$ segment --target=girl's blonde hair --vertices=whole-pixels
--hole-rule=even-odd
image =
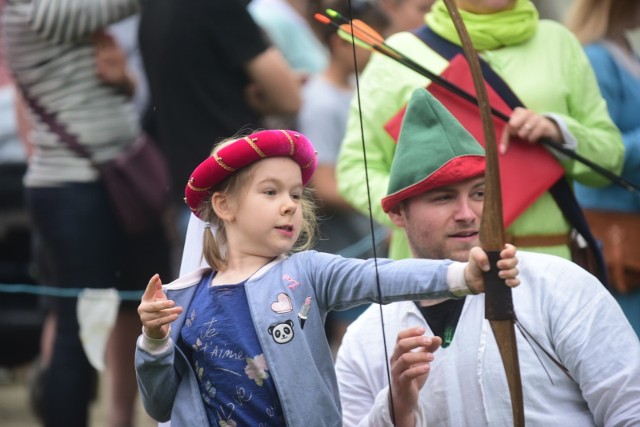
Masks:
[[[567,14],[565,25],[576,35],[580,42],[584,45],[621,33],[626,27],[636,12],[638,0],[574,0]]]
[[[210,224],[211,230],[205,229],[203,240],[203,257],[212,268],[218,271],[224,271],[227,266],[227,255],[226,251],[228,242],[226,232],[223,221],[217,216],[212,206],[211,199],[214,193],[219,192],[224,194],[237,196],[245,192],[253,176],[253,172],[256,162],[232,174],[210,190],[197,210],[197,216]],[[291,253],[311,248],[315,241],[317,226],[316,207],[311,189],[305,187],[301,199],[302,219],[302,228],[299,238],[292,248]],[[212,154],[239,138],[235,137],[219,143],[213,150]]]

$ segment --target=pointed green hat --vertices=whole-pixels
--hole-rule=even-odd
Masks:
[[[391,169],[387,195],[382,201],[382,209],[386,212],[402,201],[435,188],[469,179],[483,174],[485,169],[485,158],[484,149],[447,109],[424,88],[418,88],[412,95],[403,119],[400,133]]]

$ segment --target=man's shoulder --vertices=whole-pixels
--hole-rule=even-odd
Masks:
[[[569,260],[565,258],[547,253],[527,251],[525,250],[518,250],[516,255],[519,261],[519,267],[522,263],[529,264],[538,264],[558,266],[566,265],[572,265],[570,268],[574,266],[580,268],[576,264]]]
[[[532,252],[519,250],[516,255],[518,259],[518,267],[521,275],[525,277],[534,276],[545,277],[551,280],[555,280],[559,275],[564,276],[574,276],[590,275],[588,272],[572,261],[562,257],[545,253]]]
[[[515,288],[514,293],[527,294],[534,298],[536,294],[541,298],[551,297],[562,300],[568,298],[588,299],[600,294],[608,294],[606,287],[593,275],[572,261],[558,256],[548,254],[523,251],[518,251],[517,256],[519,261],[518,266],[521,285]]]
[[[553,34],[558,34],[567,35],[572,34],[564,25],[559,22],[555,20],[547,19],[540,19],[538,23],[538,32],[550,32]]]
[[[565,44],[581,46],[575,35],[559,22],[552,20],[543,19],[539,21],[538,27],[533,40],[538,41],[542,44],[548,43],[552,43],[556,46]]]

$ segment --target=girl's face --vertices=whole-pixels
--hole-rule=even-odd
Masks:
[[[302,227],[302,209],[301,205],[303,189],[300,167],[294,160],[284,157],[262,159],[253,165],[252,176],[241,195],[232,199],[233,222],[225,224],[230,251],[238,251],[242,254],[270,258],[290,251],[300,235]]]
[[[456,3],[459,8],[470,13],[481,14],[490,14],[512,9],[516,5],[516,0],[457,0]]]

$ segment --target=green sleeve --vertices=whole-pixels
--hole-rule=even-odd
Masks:
[[[404,107],[415,89],[427,85],[429,80],[382,54],[374,53],[359,80],[359,100],[356,92],[351,105],[345,138],[343,139],[336,170],[339,190],[348,202],[365,215],[371,214],[376,221],[392,229],[389,253],[389,257],[395,259],[411,258],[411,253],[403,230],[394,226],[387,215],[382,209],[380,201],[386,196],[391,166],[397,144],[383,126]],[[435,72],[439,72],[446,67],[447,62],[425,46],[422,42],[410,33],[399,33],[388,39],[387,43]],[[366,175],[364,152],[366,151]],[[364,133],[363,139],[360,119]],[[371,199],[369,204],[368,191]]]
[[[429,81],[419,74],[379,53],[374,53],[359,79],[359,93],[355,94],[351,105],[345,138],[343,140],[337,163],[337,176],[339,191],[354,207],[369,216],[369,202],[367,192],[367,180],[371,199],[372,216],[380,223],[388,226],[392,223],[382,209],[380,202],[382,198],[386,196],[391,165],[395,151],[395,140],[384,130],[384,125],[403,108],[416,88],[425,87]],[[410,52],[412,58],[431,57],[440,62],[440,70],[446,66],[446,62],[424,46],[420,40],[408,33],[400,33],[390,38],[387,43],[406,53]],[[367,171],[365,175],[365,150]],[[429,69],[434,69],[433,65],[429,65]],[[361,119],[364,136],[361,131]]]
[[[624,160],[624,146],[620,132],[611,119],[608,112],[606,102],[602,96],[592,68],[581,45],[571,37],[569,41],[574,54],[568,59],[572,65],[568,68],[572,73],[569,79],[568,116],[564,117],[568,128],[578,142],[577,153],[606,169],[616,174],[621,174]],[[574,160],[563,162],[568,175],[583,184],[590,186],[603,186],[609,184],[609,180],[580,162]]]

